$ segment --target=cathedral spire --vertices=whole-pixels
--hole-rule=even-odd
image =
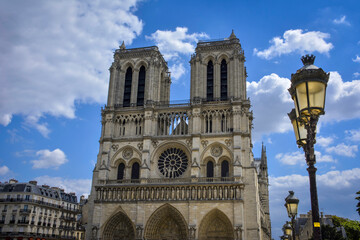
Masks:
[[[266,152],[266,148],[262,142],[261,158],[261,164],[265,167],[267,168],[267,159]]]
[[[229,35],[229,39],[233,39],[237,38],[235,34],[234,35],[234,30],[232,30],[232,32],[230,36]]]
[[[125,50],[126,48],[124,41],[123,41],[120,47],[121,50]]]

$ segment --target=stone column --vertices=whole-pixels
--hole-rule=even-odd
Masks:
[[[131,96],[130,101],[131,105],[136,106],[137,100],[138,83],[139,73],[139,69],[134,69],[133,74],[131,90]]]

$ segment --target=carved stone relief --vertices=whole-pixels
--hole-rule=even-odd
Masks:
[[[211,152],[212,156],[217,157],[221,156],[221,155],[223,151],[222,147],[220,146],[214,146],[211,148]]]
[[[122,153],[123,158],[127,160],[131,158],[133,155],[133,150],[130,148],[125,148]]]

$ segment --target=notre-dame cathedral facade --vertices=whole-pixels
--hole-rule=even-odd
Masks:
[[[124,44],[114,52],[114,61],[110,69],[110,79],[107,105],[102,111],[102,127],[99,153],[93,175],[92,187],[89,199],[88,223],[86,230],[86,240],[97,239],[107,240],[120,239],[175,240],[195,239],[202,240],[262,240],[271,239],[271,230],[269,208],[268,177],[266,152],[263,146],[261,158],[253,158],[251,136],[253,115],[250,109],[250,101],[246,95],[246,73],[244,52],[238,39],[233,32],[230,37],[219,41],[199,42],[190,60],[191,70],[191,85],[190,102],[170,104],[170,89],[171,79],[167,64],[157,47],[149,47],[126,49]]]

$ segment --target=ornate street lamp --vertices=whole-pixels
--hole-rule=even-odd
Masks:
[[[284,223],[283,230],[285,234],[286,235],[290,237],[291,235],[292,237],[292,233],[293,231],[291,226],[287,221],[285,225]],[[294,240],[294,237],[293,238]]]
[[[309,174],[311,202],[313,226],[313,235],[315,240],[320,240],[321,238],[320,224],[316,180],[316,167],[315,169],[316,158],[314,152],[314,145],[316,142],[316,127],[319,117],[324,114],[326,90],[329,74],[314,65],[315,56],[311,55],[306,55],[301,58],[304,66],[295,73],[291,75],[291,85],[289,92],[295,104],[295,118],[293,111],[288,114],[293,125],[298,145],[304,149],[306,160],[308,166],[307,170]],[[304,134],[304,127],[306,130],[306,138]]]
[[[287,210],[288,215],[291,220],[291,226],[288,222],[286,225],[287,225],[287,228],[284,225],[285,231],[286,229],[289,231],[287,232],[285,233],[290,236],[292,236],[292,239],[295,240],[295,218],[297,214],[298,210],[299,199],[294,196],[294,192],[293,191],[289,191],[289,195],[285,198],[285,206]],[[292,234],[288,232],[290,231],[292,232]],[[290,227],[290,230],[289,229]]]

